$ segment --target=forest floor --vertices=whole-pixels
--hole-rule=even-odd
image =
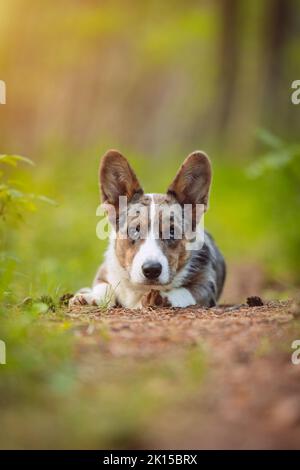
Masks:
[[[155,412],[143,423],[142,432],[135,435],[128,443],[127,447],[180,449],[231,448],[300,448],[300,365],[292,364],[292,342],[300,338],[299,308],[289,302],[270,302],[262,306],[237,305],[233,306],[221,306],[210,309],[194,307],[182,309],[163,309],[132,311],[120,308],[114,308],[104,312],[94,307],[76,307],[67,313],[81,333],[80,352],[94,353],[94,361],[103,354],[111,368],[121,358],[124,363],[144,364],[148,361],[159,365],[169,356],[182,365],[182,355],[190,354],[188,364],[190,385],[182,395],[179,376],[186,374],[184,367],[178,369],[171,380],[170,401],[165,397],[166,405],[159,408],[159,413]],[[98,328],[104,325],[107,339],[99,344]],[[87,328],[79,326],[88,317],[91,322]],[[161,388],[159,377],[151,387]],[[179,391],[174,400],[174,390]]]
[[[131,310],[120,308],[107,309],[85,306],[69,308],[65,306],[51,303],[45,298],[33,303],[28,301],[4,313],[0,326],[0,338],[5,341],[7,352],[6,364],[0,366],[0,419],[1,423],[0,448],[30,448],[137,449],[273,448],[300,448],[300,366],[293,363],[292,356],[300,358],[300,354],[292,346],[295,340],[300,340],[300,301],[265,301],[259,306],[259,297],[246,304],[245,288],[241,285],[235,296],[245,300],[243,304],[225,304],[209,309],[198,307]]]

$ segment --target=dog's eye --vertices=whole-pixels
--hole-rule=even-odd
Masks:
[[[129,228],[128,234],[131,241],[133,243],[140,238],[140,225],[135,226],[137,227]]]
[[[167,239],[165,241],[170,247],[174,247],[177,246],[177,240],[174,226],[171,226],[169,231],[169,235]]]
[[[170,240],[174,240],[175,238],[175,231],[174,226],[171,226],[170,229]]]

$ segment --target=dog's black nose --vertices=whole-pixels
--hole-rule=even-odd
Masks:
[[[146,278],[151,279],[153,280],[158,278],[162,271],[162,265],[158,262],[145,262],[142,266],[142,271]]]

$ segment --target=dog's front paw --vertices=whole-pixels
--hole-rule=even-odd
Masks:
[[[110,308],[116,304],[115,292],[109,284],[105,283],[98,283],[92,288],[84,288],[79,291],[70,299],[69,303],[69,307],[81,305],[87,305],[98,306],[104,308]]]
[[[79,306],[86,305],[92,305],[97,306],[97,302],[95,297],[90,293],[80,293],[80,292],[76,294],[69,300],[69,307],[76,306],[81,305]]]
[[[152,289],[142,297],[141,302],[142,306],[145,307],[157,308],[158,307],[167,307],[171,306],[171,305],[167,297],[161,295],[161,294],[158,290]]]

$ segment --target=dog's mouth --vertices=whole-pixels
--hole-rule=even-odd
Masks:
[[[164,287],[169,283],[163,283],[159,281],[151,280],[153,281],[147,280],[146,280],[142,282],[142,284],[150,287],[157,287],[162,286],[160,287]]]
[[[166,282],[162,282],[158,280],[151,280],[145,279],[141,281],[131,281],[133,285],[137,286],[138,287],[146,287],[151,289],[151,288],[159,290],[162,289],[166,289],[169,285],[170,287],[170,280],[169,280]]]

